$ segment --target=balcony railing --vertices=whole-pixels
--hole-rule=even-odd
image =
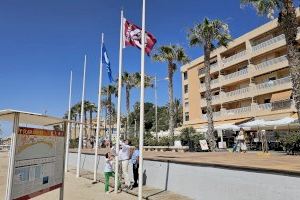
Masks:
[[[250,88],[251,87],[246,87],[244,88],[243,88],[229,92],[225,93],[226,95],[226,97],[230,97],[243,94],[249,92]]]
[[[255,64],[255,68],[256,70],[260,70],[266,68],[275,64],[280,63],[286,61],[287,61],[287,59],[286,55],[284,55],[282,56],[268,60],[263,62],[256,65]]]
[[[224,76],[224,79],[227,80],[235,78],[239,76],[240,76],[244,75],[248,73],[248,69],[244,69],[239,71],[238,71]]]
[[[212,100],[216,100],[220,99],[220,95],[213,95],[212,98]]]
[[[214,119],[221,116],[221,111],[216,111],[218,112],[213,112],[213,117]],[[202,118],[205,119],[207,119],[207,114],[202,114]]]
[[[230,109],[225,111],[225,114],[230,116],[231,115],[237,115],[251,112],[251,106],[246,106],[248,107],[243,107],[234,109]]]
[[[286,100],[284,101],[280,101],[271,103],[259,104],[256,106],[256,110],[260,111],[265,110],[270,110],[268,111],[274,110],[278,110],[292,108],[290,107],[294,106],[294,101],[292,100]]]
[[[242,51],[229,57],[224,59],[223,62],[225,64],[230,62],[234,60],[242,57],[246,55],[246,50],[245,50],[243,51]]]
[[[285,39],[285,38],[284,34],[282,34],[273,38],[263,42],[257,45],[252,48],[254,52],[265,48],[269,46]]]
[[[257,107],[258,110],[271,110],[272,108],[272,103],[266,103],[264,104],[258,104]]]
[[[287,77],[281,78],[282,79],[273,80],[263,83],[256,85],[256,88],[259,89],[264,89],[273,87],[279,85],[285,84],[290,82],[291,80],[291,79],[288,75]]]
[[[211,64],[210,67],[211,70],[217,68],[219,66],[218,63],[213,63],[215,64]]]

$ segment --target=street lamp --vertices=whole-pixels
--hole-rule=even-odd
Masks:
[[[157,117],[158,119],[157,112],[157,82],[160,81],[165,81],[170,79],[167,77],[166,77],[162,79],[158,79],[158,81],[156,76],[155,74],[154,81],[154,89],[155,95],[154,93],[155,99],[155,122],[156,130],[155,128],[156,135],[156,139],[158,142],[158,121]]]

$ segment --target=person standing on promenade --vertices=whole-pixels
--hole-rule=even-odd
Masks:
[[[241,152],[247,153],[245,152],[247,151],[246,140],[245,133],[243,128],[241,128],[240,131],[239,136],[240,134],[240,144]]]
[[[130,146],[128,145],[129,141],[127,140],[123,141],[125,142],[120,141],[121,149],[120,147],[119,154],[119,159],[122,171],[121,169],[121,171],[125,181],[125,190],[132,189],[132,187],[130,183],[129,175],[128,170],[130,155]]]
[[[131,160],[133,167],[133,174],[134,182],[133,187],[135,187],[133,188],[138,187],[138,177],[139,161],[139,156],[140,154],[139,147],[140,146],[136,145],[135,149],[132,155]]]

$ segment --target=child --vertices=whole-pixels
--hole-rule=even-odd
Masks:
[[[112,153],[106,153],[105,156],[106,157],[105,160],[104,172],[105,178],[105,190],[106,194],[109,194],[109,181],[110,177],[114,177],[114,175],[112,163],[113,158],[111,154]],[[118,180],[118,185],[120,188],[120,183]]]

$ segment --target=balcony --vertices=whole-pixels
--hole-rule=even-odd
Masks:
[[[211,88],[212,89],[218,87],[219,79],[218,77],[217,79],[215,79],[211,80],[211,86],[210,84]],[[205,83],[201,83],[203,84],[200,84],[200,87],[201,91],[205,91],[206,90]]]
[[[243,51],[242,51],[227,58],[223,59],[224,68],[225,67],[226,67],[240,62],[246,59],[246,53],[247,51],[245,50]]]
[[[242,99],[246,98],[251,97],[251,92],[250,94],[251,88],[252,87],[247,87],[243,88],[229,92],[225,93],[223,93],[224,97],[225,98],[222,98],[224,102],[234,101],[235,100]]]
[[[243,115],[249,115],[250,112],[251,114],[252,107],[250,106],[246,106],[248,107],[244,107],[233,109],[231,109],[223,111],[223,115],[228,116],[239,116],[239,117]]]
[[[219,71],[219,67],[218,63],[213,63],[215,64],[211,64],[210,67],[210,73],[215,73],[213,72]],[[205,70],[206,69],[203,68],[199,69],[198,74],[198,75],[202,77],[203,76],[205,75]]]
[[[235,81],[241,80],[248,77],[248,68],[241,70],[227,75],[223,76],[223,79],[222,84],[224,85],[229,83]]]
[[[258,84],[255,86],[256,90],[256,94],[260,94],[277,92],[278,91],[287,89],[292,88],[291,78],[288,76],[283,78],[271,81],[266,82],[264,83]]]
[[[262,50],[267,48],[272,45],[285,40],[285,38],[284,34],[281,34],[281,35],[274,37],[273,38],[263,42],[255,46],[253,46],[252,51],[254,52]]]
[[[217,118],[221,117],[221,111],[217,111],[219,112],[213,112],[213,120],[217,119]],[[207,114],[202,114],[202,119],[208,120],[207,119]]]
[[[220,98],[221,100],[220,95],[213,95],[212,98],[212,105],[215,105],[220,103]],[[206,99],[205,98],[201,98],[201,107],[206,107],[207,105]]]
[[[277,70],[290,66],[288,65],[288,61],[286,55],[285,55],[265,61],[258,64],[254,66],[255,70],[254,75],[255,76]]]

